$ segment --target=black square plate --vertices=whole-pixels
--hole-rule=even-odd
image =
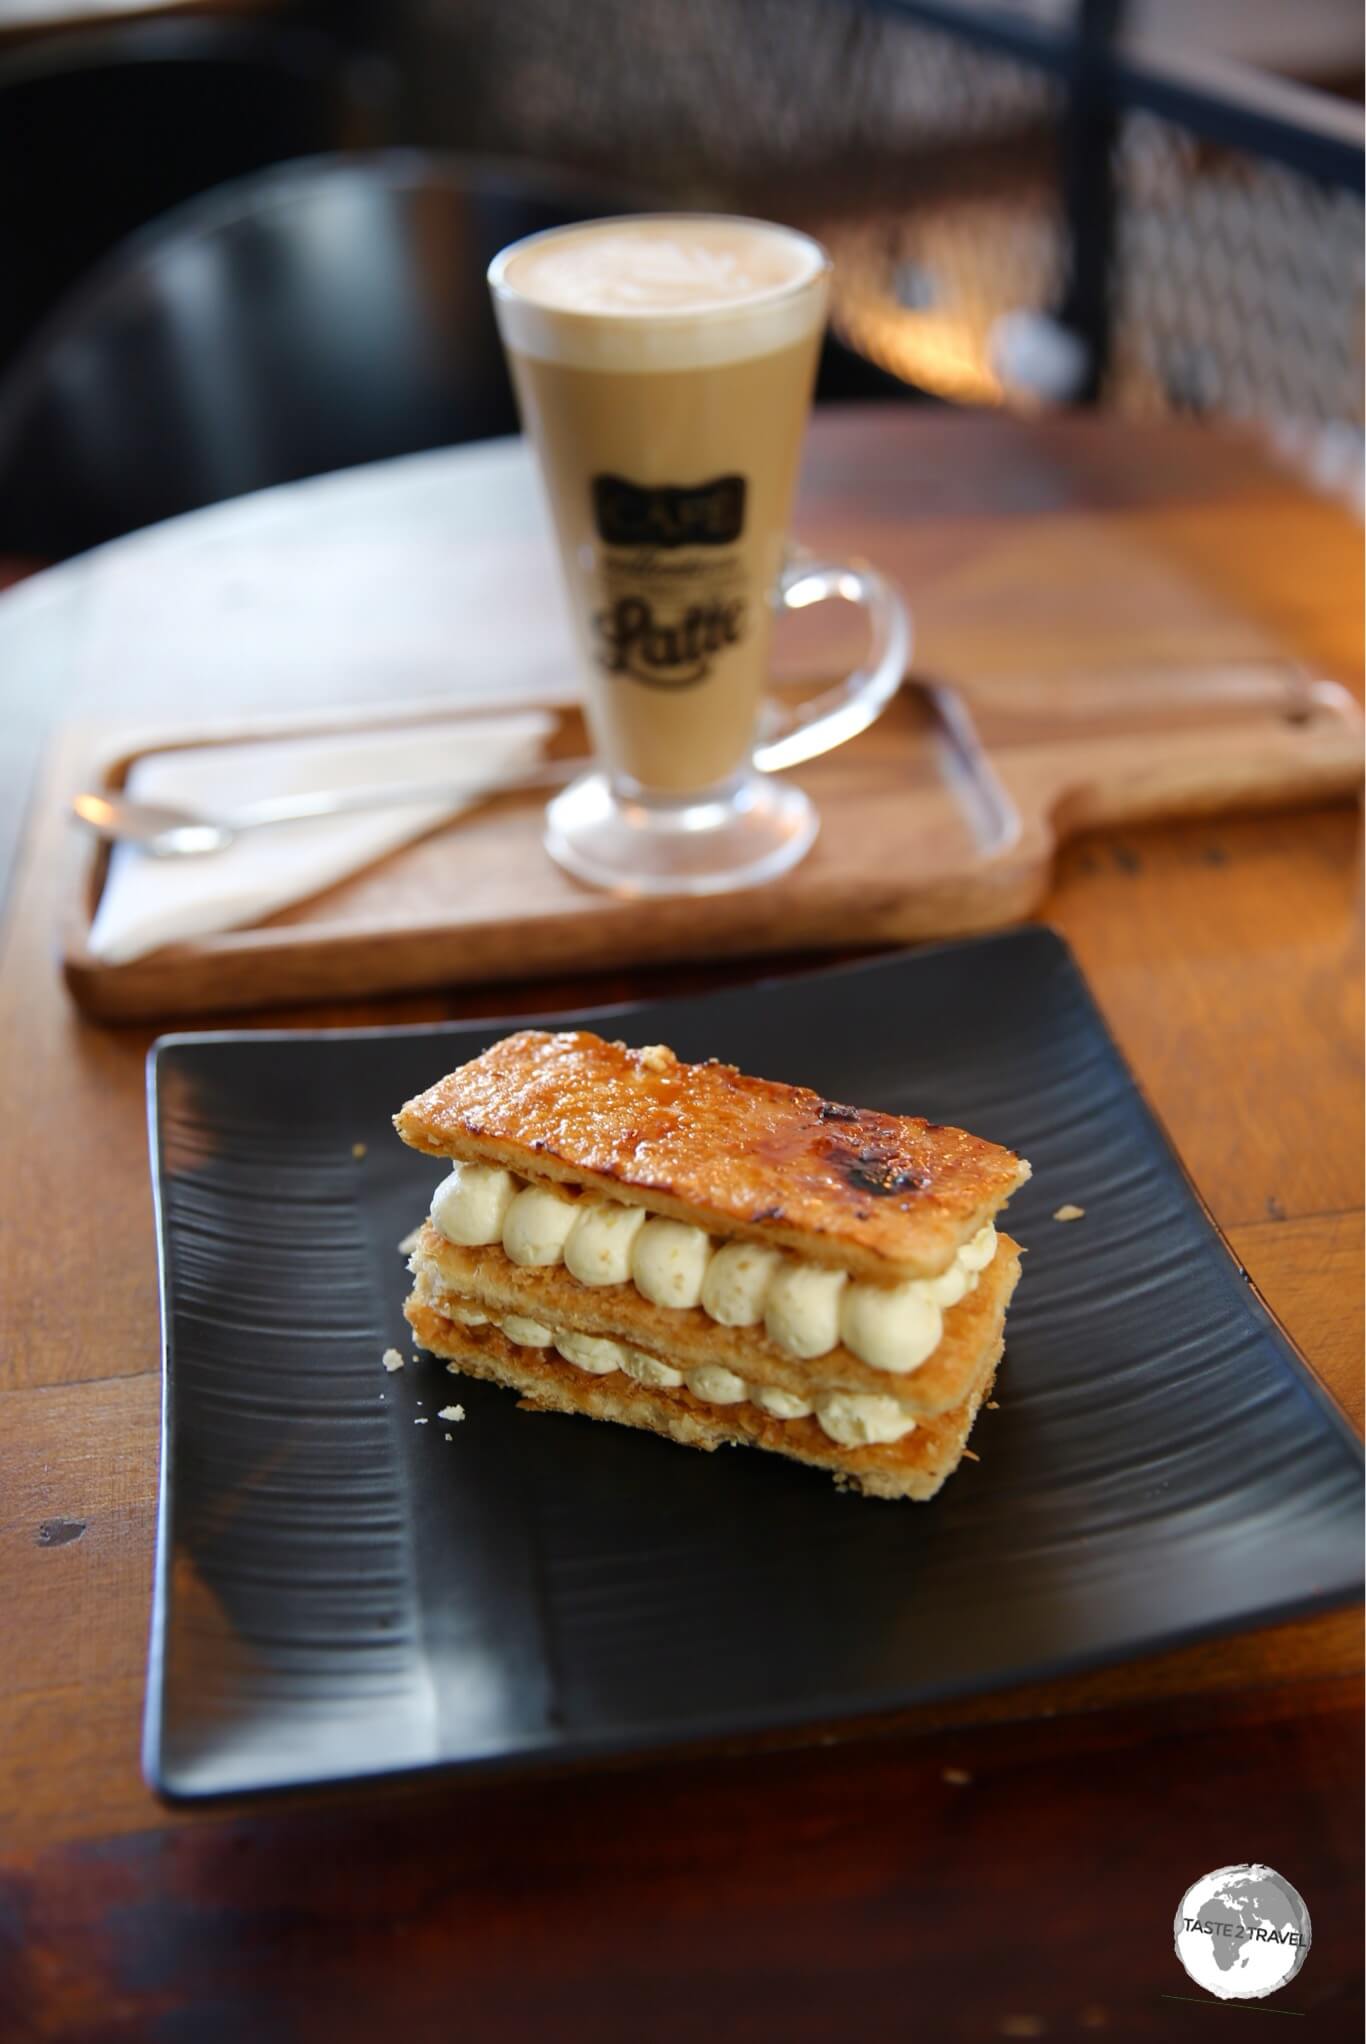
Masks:
[[[373,1032],[187,1035],[162,1040],[152,1057],[153,1154],[161,1232],[165,1389],[161,1506],[145,1740],[148,1777],[166,1795],[189,1798],[422,1769],[590,1756],[836,1719],[1046,1675],[1349,1601],[1360,1590],[1360,1451],[1209,1222],[1109,1037],[1067,948],[1052,932],[1034,930],[696,999],[606,1011],[607,1032],[813,1086],[829,1096],[964,1124],[1030,1156],[1036,1176],[1010,1208],[1009,1227],[1029,1247],[994,1410],[981,1415],[968,1461],[929,1506],[843,1496],[821,1475],[755,1452],[699,1454],[623,1428],[519,1412],[511,1394],[450,1376],[431,1358],[385,1375],[385,1347],[411,1348],[400,1310],[408,1281],[397,1245],[423,1214],[440,1169],[397,1142],[389,1118],[404,1100],[505,1031],[498,1023]],[[1050,1219],[1068,1201],[1086,1209],[1074,1226]],[[463,1425],[437,1417],[458,1399]]]

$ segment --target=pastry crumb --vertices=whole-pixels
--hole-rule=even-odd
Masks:
[[[413,1423],[418,1426],[428,1424],[429,1422],[428,1417],[421,1417],[415,1419]]]
[[[466,1415],[463,1406],[459,1404],[454,1404],[441,1409],[437,1415],[444,1420],[455,1422],[463,1421]]]
[[[443,1435],[444,1440],[448,1441],[448,1442],[453,1440],[453,1434],[447,1430]]]
[[[643,1069],[656,1073],[663,1073],[677,1064],[677,1057],[670,1047],[660,1044],[643,1047],[639,1054],[640,1062]]]
[[[384,1353],[381,1360],[384,1369],[391,1374],[400,1370],[404,1367],[404,1359],[402,1355],[397,1349],[390,1347]]]
[[[1071,1222],[1083,1218],[1086,1210],[1080,1205],[1069,1203],[1058,1208],[1053,1215],[1053,1219],[1058,1222]]]
[[[986,1410],[1000,1410],[999,1401],[993,1399],[986,1402]]]
[[[368,1151],[368,1145],[361,1141],[353,1142],[351,1153],[354,1159],[359,1160],[364,1158]]]
[[[419,1224],[402,1239],[397,1246],[397,1253],[406,1256],[412,1254],[416,1248],[423,1224]]]
[[[975,1463],[980,1463],[981,1457],[977,1452],[965,1447],[962,1451],[963,1458],[970,1460]]]

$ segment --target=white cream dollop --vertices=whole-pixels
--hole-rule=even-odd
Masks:
[[[809,1416],[813,1409],[811,1405],[796,1395],[780,1388],[763,1385],[752,1385],[750,1391],[751,1400],[768,1414],[783,1421],[788,1421]]]
[[[892,1398],[865,1394],[833,1393],[820,1400],[816,1415],[822,1430],[839,1445],[850,1448],[895,1442],[914,1430],[916,1422]]]
[[[718,1248],[709,1261],[702,1288],[700,1303],[711,1319],[727,1327],[749,1327],[762,1322],[767,1289],[782,1258],[777,1250],[746,1241],[730,1241]]]
[[[518,1315],[508,1315],[498,1319],[495,1323],[511,1342],[518,1345],[540,1348],[547,1348],[553,1345],[555,1337],[550,1329],[527,1317]]]
[[[442,1304],[439,1310],[456,1324],[471,1327],[488,1324],[488,1316],[476,1307],[451,1301]]]
[[[698,1398],[710,1403],[729,1405],[746,1401],[749,1395],[748,1387],[744,1379],[719,1364],[703,1364],[687,1372],[685,1378],[687,1386]]]
[[[561,1263],[566,1240],[578,1217],[578,1203],[541,1186],[526,1185],[516,1194],[504,1218],[501,1237],[503,1249],[512,1261],[523,1267],[547,1267]]]
[[[992,1260],[997,1250],[997,1233],[993,1223],[988,1223],[960,1247],[954,1260],[945,1271],[934,1278],[921,1281],[927,1297],[942,1308],[949,1308],[977,1286],[980,1274]]]
[[[926,1294],[923,1281],[914,1280],[897,1286],[882,1287],[860,1282],[851,1285],[840,1302],[840,1333],[846,1347],[872,1368],[903,1375],[917,1368],[931,1355],[942,1337],[942,1311]]]
[[[518,1183],[510,1172],[495,1166],[459,1161],[434,1192],[430,1212],[431,1220],[441,1234],[456,1246],[483,1246],[499,1242],[507,1212],[518,1192]]]
[[[923,1298],[942,1310],[955,1305],[978,1281],[976,1275],[968,1272],[960,1261],[956,1260],[944,1272],[933,1278],[913,1281],[909,1281]]]
[[[659,1389],[676,1389],[684,1383],[683,1373],[642,1351],[629,1348],[624,1350],[620,1367],[625,1374],[646,1388]]]
[[[607,1375],[622,1367],[626,1351],[615,1341],[565,1330],[554,1337],[554,1347],[562,1357],[583,1371],[595,1375]]]
[[[631,1277],[631,1247],[646,1218],[645,1209],[612,1201],[583,1202],[565,1243],[564,1260],[567,1270],[583,1284],[600,1286],[627,1283]]]
[[[969,1272],[980,1273],[992,1260],[996,1252],[998,1240],[996,1227],[989,1221],[966,1243],[961,1246],[958,1252],[958,1259]]]
[[[840,1297],[847,1284],[847,1273],[783,1258],[768,1287],[764,1310],[764,1326],[770,1338],[787,1353],[803,1360],[818,1357],[836,1346],[839,1339]]]
[[[665,1218],[650,1217],[632,1242],[630,1266],[636,1289],[650,1302],[672,1309],[686,1309],[699,1304],[711,1249],[709,1237],[698,1227]]]

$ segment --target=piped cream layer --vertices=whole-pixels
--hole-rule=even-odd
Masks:
[[[760,1326],[784,1353],[803,1361],[827,1354],[841,1343],[871,1368],[902,1376],[920,1367],[938,1347],[943,1331],[943,1312],[972,1290],[996,1253],[997,1236],[990,1222],[961,1247],[952,1264],[938,1276],[882,1287],[748,1241],[715,1242],[702,1230],[625,1203],[528,1184],[501,1167],[458,1161],[432,1197],[430,1221],[449,1242],[465,1248],[500,1244],[512,1262],[529,1269],[562,1265],[575,1280],[590,1287],[631,1283],[644,1299],[677,1311],[699,1306],[717,1323],[728,1327]]]
[[[724,1406],[750,1401],[781,1422],[813,1416],[828,1439],[850,1448],[897,1441],[914,1430],[916,1423],[892,1398],[841,1391],[822,1394],[812,1404],[777,1388],[749,1385],[740,1375],[717,1363],[703,1364],[684,1372],[643,1351],[610,1339],[552,1328],[519,1315],[487,1313],[471,1299],[447,1292],[435,1267],[416,1255],[411,1261],[416,1299],[457,1324],[465,1326],[494,1325],[514,1346],[555,1350],[563,1359],[590,1375],[607,1375],[617,1370],[650,1389],[675,1389],[684,1386],[702,1402]]]

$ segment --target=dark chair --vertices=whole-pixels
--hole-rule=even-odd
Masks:
[[[57,310],[0,386],[0,550],[60,558],[159,519],[271,484],[403,453],[516,431],[517,417],[483,277],[499,247],[536,229],[626,209],[620,197],[587,180],[402,152],[294,164],[210,193],[133,237]]]
[[[294,27],[207,20],[128,22],[105,31],[51,38],[0,61],[0,365],[7,363],[50,307],[101,257],[135,229],[199,193],[268,165],[337,148],[352,126],[345,56],[331,36]]]

